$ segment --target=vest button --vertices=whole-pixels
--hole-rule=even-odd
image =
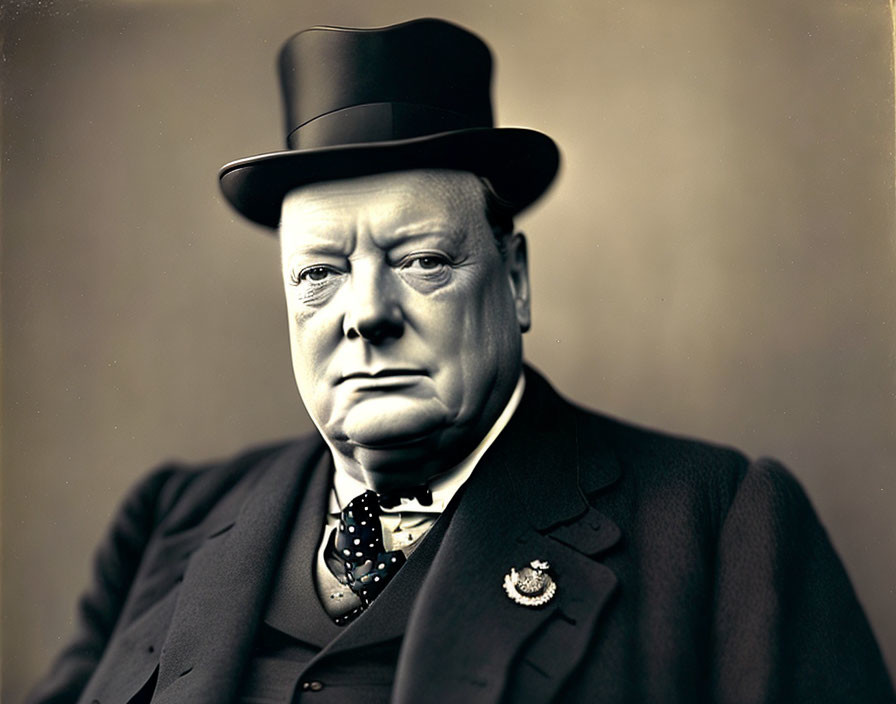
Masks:
[[[324,687],[323,683],[319,681],[306,681],[302,683],[301,687],[303,691],[311,691],[316,692],[321,691]]]

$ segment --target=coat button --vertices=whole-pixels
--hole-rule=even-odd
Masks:
[[[303,691],[308,691],[317,692],[322,690],[324,686],[320,681],[306,681],[302,683],[301,687]]]

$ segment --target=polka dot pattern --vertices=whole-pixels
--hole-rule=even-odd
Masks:
[[[334,619],[337,625],[344,625],[358,616],[378,596],[405,561],[405,555],[400,551],[385,552],[380,518],[381,512],[378,495],[369,489],[351,501],[343,509],[334,542],[334,548],[345,569],[346,582],[350,589],[360,598],[362,605],[347,614]]]

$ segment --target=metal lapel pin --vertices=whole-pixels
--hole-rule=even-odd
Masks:
[[[555,596],[557,585],[548,573],[550,563],[540,560],[533,560],[530,565],[518,571],[513,567],[504,579],[504,589],[510,599],[523,606],[536,607],[546,604]]]

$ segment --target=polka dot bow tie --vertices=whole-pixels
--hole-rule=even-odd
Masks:
[[[378,596],[405,561],[405,556],[400,550],[385,552],[380,518],[381,512],[378,496],[374,491],[368,490],[351,501],[343,509],[335,538],[334,549],[344,567],[347,586],[360,598],[361,606],[347,614],[335,618],[336,625],[345,625],[359,615]]]

